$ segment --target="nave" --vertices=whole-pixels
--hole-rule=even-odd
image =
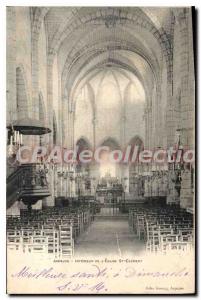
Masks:
[[[96,215],[97,210],[95,204],[86,204],[75,207],[54,207],[42,210],[21,210],[21,216],[7,216],[7,247],[9,251],[13,251],[19,255],[24,254],[37,254],[47,256],[51,259],[62,259],[75,257],[106,256],[120,256],[118,257],[142,255],[146,252],[155,254],[180,253],[187,254],[193,250],[194,233],[193,226],[193,215],[177,207],[164,206],[162,207],[144,204],[133,205],[133,207],[129,209],[129,213],[113,216]]]
[[[118,256],[122,257],[127,256],[134,256],[138,255],[142,253],[145,247],[143,241],[140,241],[130,230],[128,224],[128,220],[123,216],[116,218],[111,218],[107,217],[103,218],[96,218],[90,227],[84,232],[75,245],[75,256],[81,257],[86,256],[90,257],[95,256]]]
[[[193,229],[195,185],[194,133],[195,99],[195,78],[194,74],[192,13],[191,8],[97,7],[11,7],[7,7],[7,85],[6,89],[7,103],[7,154],[6,158],[7,174],[6,184],[7,222],[7,247],[9,251],[27,254],[49,255],[52,259],[64,259],[68,257],[92,255],[139,255],[145,250],[154,253],[173,251],[191,252],[194,238]]]

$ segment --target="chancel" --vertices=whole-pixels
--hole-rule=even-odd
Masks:
[[[61,259],[74,256],[83,256],[113,254],[123,256],[129,254],[137,256],[144,251],[155,253],[181,250],[190,251],[193,247],[194,230],[193,226],[194,208],[195,161],[185,151],[194,151],[195,80],[194,75],[192,17],[191,8],[173,7],[153,8],[147,7],[16,7],[8,6],[7,11],[7,211],[7,250],[19,253],[48,255],[54,259]],[[47,160],[48,153],[55,147],[60,147],[63,152],[77,150],[76,155],[69,163],[64,160],[58,161],[59,151]],[[35,150],[37,160],[25,161],[25,154]],[[173,151],[170,157],[172,161],[163,160],[163,152],[170,147]],[[181,159],[173,159],[179,150]],[[153,150],[153,159],[147,161]],[[131,157],[136,157],[134,163]]]

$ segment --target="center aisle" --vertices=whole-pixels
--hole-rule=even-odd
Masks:
[[[129,230],[128,219],[118,218],[109,218],[104,217],[95,219],[89,228],[82,234],[78,240],[75,245],[75,256],[82,256],[104,255],[133,256],[139,255],[144,249],[144,242],[137,239]]]

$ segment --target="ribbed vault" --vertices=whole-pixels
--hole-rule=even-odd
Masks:
[[[69,127],[69,131],[74,132],[73,127],[73,123],[75,118],[76,102],[81,90],[86,86],[91,95],[89,101],[91,104],[93,114],[92,121],[96,119],[96,106],[93,99],[95,99],[94,90],[92,80],[103,70],[110,68],[116,69],[121,74],[128,76],[130,86],[133,86],[133,77],[137,78],[143,88],[145,97],[145,107],[146,111],[155,110],[157,127],[161,129],[160,110],[162,100],[166,104],[166,96],[162,98],[161,85],[166,91],[168,98],[171,93],[172,77],[172,30],[174,22],[174,16],[170,8],[161,8],[117,7],[56,7],[42,8],[31,9],[33,26],[33,32],[37,33],[37,28],[39,28],[43,18],[47,37],[48,86],[52,87],[52,66],[55,65],[55,57],[57,62],[60,89],[61,105],[64,109],[62,112],[62,123]],[[50,104],[52,101],[53,94],[51,88],[47,97]],[[73,144],[73,137],[71,138]]]

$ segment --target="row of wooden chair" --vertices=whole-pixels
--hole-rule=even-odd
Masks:
[[[42,210],[33,210],[30,212],[26,210],[22,210],[20,216],[7,216],[7,248],[10,250],[16,250],[21,251],[24,253],[38,253],[46,255],[49,254],[53,254],[55,258],[59,258],[72,257],[74,253],[74,242],[78,237],[91,223],[93,219],[90,208],[89,207],[69,208],[59,208],[54,207]]]
[[[165,207],[161,208],[157,207],[136,206],[129,210],[129,224],[131,229],[139,239],[144,240],[146,244],[146,250],[152,252],[159,252],[166,253],[170,251],[188,251],[192,250],[193,246],[193,216],[185,211],[181,209],[169,207]]]

